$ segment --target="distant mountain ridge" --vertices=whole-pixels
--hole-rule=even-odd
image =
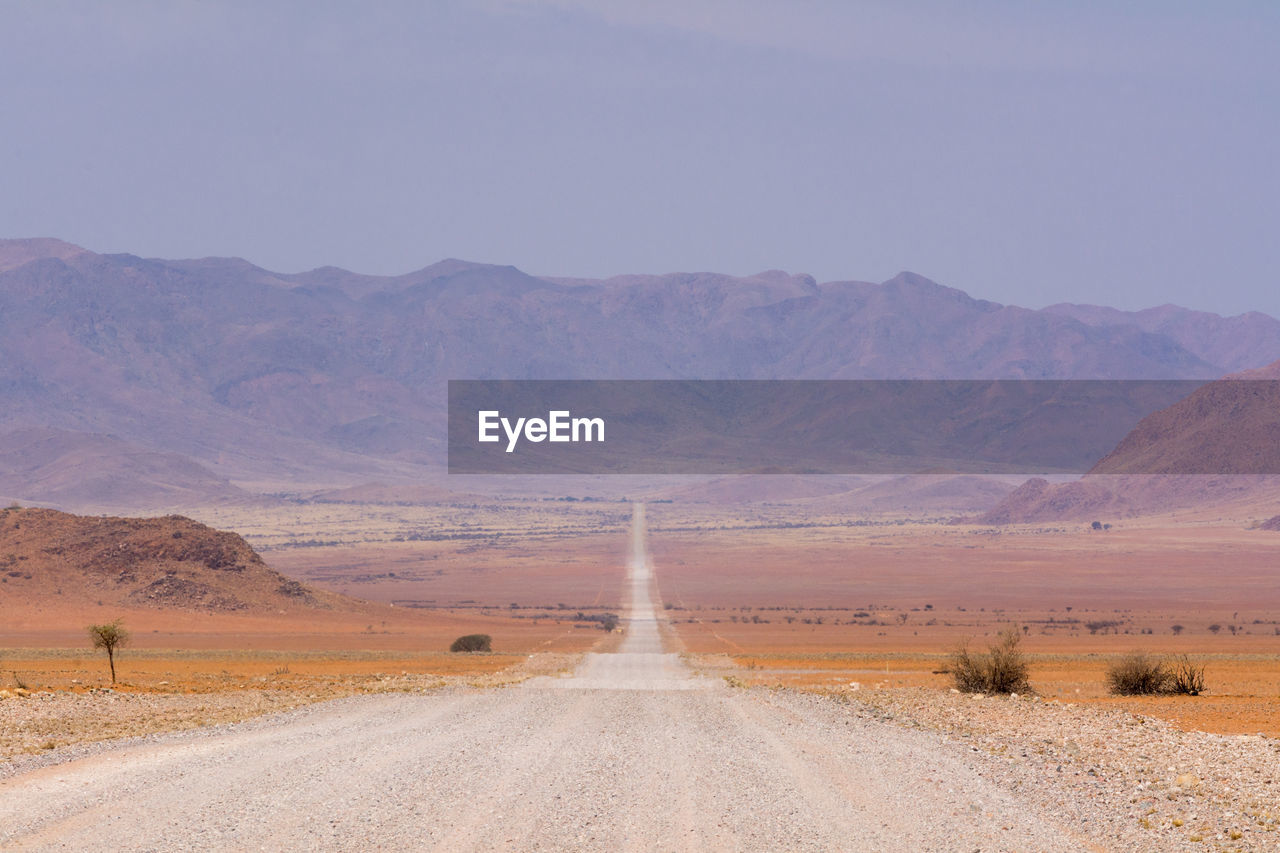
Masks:
[[[36,494],[44,502],[66,503],[103,508],[120,507],[158,508],[224,501],[245,502],[250,496],[188,457],[172,452],[155,450],[107,436],[46,428],[29,428],[0,433],[0,495]]]
[[[1166,336],[1200,358],[1229,372],[1256,368],[1280,359],[1280,320],[1256,311],[1230,317],[1168,305],[1130,312],[1090,305],[1059,304],[1044,308],[1044,312],[1070,317],[1091,326],[1100,327],[1131,326],[1142,331]]]
[[[331,488],[377,480],[404,482],[439,476],[443,455],[445,382],[454,378],[1207,378],[1280,359],[1280,322],[1259,313],[1230,318],[1170,307],[1132,314],[1068,305],[1037,311],[985,301],[905,271],[884,283],[828,282],[772,270],[740,278],[711,273],[623,276],[598,280],[535,277],[512,267],[447,260],[401,276],[368,276],[328,267],[297,274],[274,273],[237,258],[169,260],[98,254],[55,240],[0,240],[0,433],[32,428],[102,436],[148,451],[181,455],[196,467],[167,463],[149,476],[158,494],[186,495],[239,486],[265,490],[295,483]],[[10,468],[0,470],[4,494],[40,500],[43,485]],[[132,490],[128,472],[121,471],[120,486]]]

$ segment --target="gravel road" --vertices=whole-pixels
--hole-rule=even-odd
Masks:
[[[517,689],[452,689],[421,695],[359,697],[329,702],[246,723],[162,736],[0,779],[0,847],[7,849],[141,850],[203,849],[668,850],[1097,850],[1111,845],[1080,836],[1081,815],[1060,823],[1042,804],[985,774],[981,759],[935,732],[909,730],[828,699],[783,691],[742,690],[690,673],[677,655],[663,652],[650,593],[651,568],[645,552],[643,507],[636,509],[630,570],[632,599],[627,636],[616,654],[588,656],[572,677],[532,679]]]

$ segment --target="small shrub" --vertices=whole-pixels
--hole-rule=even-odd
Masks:
[[[1141,652],[1134,652],[1112,663],[1107,669],[1107,679],[1112,693],[1119,695],[1153,695],[1168,692],[1172,675],[1164,661]]]
[[[486,634],[469,634],[456,638],[448,649],[452,652],[491,652],[491,636]]]
[[[1204,666],[1193,663],[1188,656],[1182,655],[1170,660],[1153,657],[1137,651],[1118,660],[1108,668],[1107,677],[1112,693],[1119,695],[1181,695],[1198,696],[1205,688]]]
[[[1018,648],[1021,638],[1019,628],[1011,625],[1004,629],[986,653],[973,653],[963,644],[952,654],[950,668],[957,690],[968,693],[989,693],[1006,694],[1016,692],[1030,692],[1029,667],[1022,653]]]
[[[1170,679],[1168,689],[1172,693],[1182,695],[1198,696],[1204,689],[1204,666],[1194,664],[1186,655],[1182,655],[1169,666]]]

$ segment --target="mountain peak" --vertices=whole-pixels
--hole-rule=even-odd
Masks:
[[[90,253],[88,249],[54,238],[21,238],[19,239],[0,239],[0,271],[18,268],[32,261],[47,258],[63,260],[82,254]]]
[[[941,298],[954,303],[961,303],[987,310],[1003,307],[997,303],[975,298],[962,290],[940,284],[922,275],[909,271],[902,271],[881,284],[881,288],[890,293],[910,294],[924,297]]]

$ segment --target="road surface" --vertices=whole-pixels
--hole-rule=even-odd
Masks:
[[[0,849],[130,850],[215,849],[425,850],[763,850],[1098,850],[1024,800],[984,779],[959,749],[949,748],[938,736],[868,719],[833,701],[781,691],[741,690],[691,673],[676,654],[664,653],[651,594],[653,571],[645,545],[644,507],[635,506],[624,639],[617,654],[589,654],[571,677],[533,679],[519,688],[454,690],[425,695],[384,695],[335,701],[252,722],[171,735],[140,745],[128,745],[0,781]]]

